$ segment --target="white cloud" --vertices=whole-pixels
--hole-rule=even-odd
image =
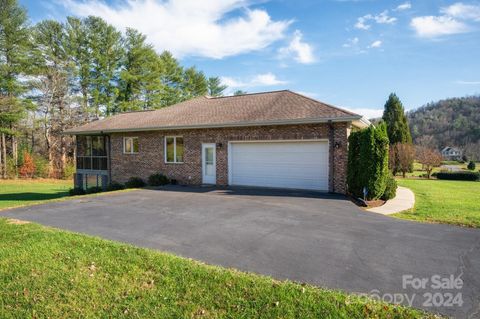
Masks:
[[[355,28],[363,30],[369,30],[371,26],[367,24],[366,25],[367,17],[371,15],[365,15],[367,16],[359,17],[357,20],[356,24],[354,26]]]
[[[299,30],[296,30],[291,41],[287,47],[283,47],[279,49],[279,54],[282,59],[289,56],[293,56],[294,60],[298,62],[298,63],[307,64],[315,62],[315,59],[312,46],[307,43],[302,41],[303,35]]]
[[[288,83],[287,81],[279,80],[273,73],[270,72],[262,74],[258,74],[246,80],[242,80],[237,78],[223,76],[221,79],[222,83],[228,86],[230,90],[232,89],[245,88],[260,87],[282,85]]]
[[[377,40],[373,42],[372,42],[370,46],[368,47],[371,48],[377,48],[381,47],[382,43],[382,41],[381,40]]]
[[[469,5],[458,2],[449,6],[441,8],[439,12],[443,15],[433,16],[421,16],[413,18],[410,24],[415,30],[418,36],[422,37],[433,38],[442,36],[469,32],[473,29],[466,23],[469,21],[480,21],[480,5]]]
[[[85,1],[77,0],[65,0],[64,4],[65,8],[75,15],[84,16],[94,15],[99,16],[118,28],[123,29],[130,27],[134,28],[145,34],[158,51],[169,50],[177,57],[188,56],[201,56],[219,59],[225,57],[262,49],[282,38],[291,21],[284,20],[274,21],[265,10],[248,8],[249,3],[245,0],[210,0],[207,5],[204,1],[158,0],[129,0],[112,5],[105,2],[90,0]],[[230,17],[231,12],[242,10],[241,16]]]
[[[373,18],[377,23],[382,24],[392,24],[396,22],[397,18],[393,17],[390,17],[388,14],[388,10],[386,10],[384,11],[378,15],[373,16]]]
[[[432,38],[441,36],[448,35],[463,33],[467,32],[471,29],[464,23],[453,18],[448,16],[422,16],[420,17],[416,17],[412,19],[410,24],[414,29],[419,37]]]
[[[406,2],[404,3],[399,5],[393,10],[396,11],[402,11],[406,10],[411,9],[412,6],[410,2]]]
[[[351,39],[347,39],[347,42],[342,45],[343,47],[348,48],[353,47],[357,45],[358,45],[359,41],[359,38],[357,37],[355,37]]]
[[[354,26],[355,28],[363,30],[369,30],[371,27],[371,25],[367,23],[370,21],[374,21],[378,24],[392,24],[396,22],[397,18],[389,16],[388,11],[387,9],[379,14],[376,15],[368,14],[361,17],[357,18],[357,21]]]
[[[470,5],[459,2],[454,4],[447,7],[441,9],[442,13],[449,16],[460,19],[480,21],[480,5]]]

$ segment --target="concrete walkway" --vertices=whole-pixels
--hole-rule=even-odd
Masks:
[[[397,189],[396,197],[392,199],[387,201],[384,205],[368,209],[366,210],[368,211],[382,214],[387,215],[411,209],[414,207],[415,199],[414,193],[410,189],[403,187],[399,186]]]

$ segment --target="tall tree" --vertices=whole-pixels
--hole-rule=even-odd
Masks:
[[[179,65],[178,61],[174,58],[170,52],[165,51],[160,55],[160,59],[163,71],[162,72],[161,81],[164,86],[162,94],[163,97],[161,103],[160,107],[167,106],[180,102],[184,100],[184,94],[182,94],[183,68]]]
[[[80,104],[82,109],[82,121],[88,121],[92,112],[89,100],[91,98],[90,89],[91,83],[92,81],[90,71],[91,71],[92,59],[89,48],[89,39],[88,30],[83,20],[73,17],[68,17],[65,25],[66,39],[66,49],[72,64],[73,70],[72,92],[81,94]]]
[[[235,96],[247,94],[247,92],[242,90],[237,90],[232,94]]]
[[[125,53],[119,80],[119,93],[118,97],[119,105],[119,111],[127,111],[153,108],[160,103],[163,85],[161,81],[162,70],[161,61],[152,46],[146,43],[146,37],[134,29],[127,29],[124,41]]]
[[[203,72],[199,71],[194,67],[190,67],[184,70],[182,86],[183,95],[183,99],[189,99],[198,96],[207,94],[208,90],[208,83],[206,78]]]
[[[20,79],[20,75],[24,74],[28,69],[29,60],[28,56],[30,44],[29,39],[29,30],[27,14],[26,10],[18,4],[16,0],[0,0],[0,96],[2,99],[2,116],[0,120],[0,131],[2,143],[2,166],[3,170],[2,175],[6,177],[6,143],[5,135],[9,135],[12,142],[11,151],[14,160],[15,174],[17,173],[17,137],[16,126],[22,118],[27,106],[26,100],[22,98],[26,90],[26,86]]]
[[[43,113],[43,120],[44,134],[50,167],[50,174],[55,177],[62,177],[66,164],[67,143],[68,143],[67,137],[61,134],[65,129],[71,125],[72,116],[70,88],[74,72],[69,56],[67,34],[63,25],[59,22],[51,20],[45,20],[36,25],[34,34],[35,46],[38,59],[38,74],[37,78],[33,83],[33,88],[40,93],[37,99],[39,111]]]
[[[89,83],[91,92],[92,106],[96,117],[113,115],[115,112],[115,101],[117,100],[118,92],[117,84],[120,68],[120,62],[122,61],[124,52],[122,45],[121,33],[112,26],[108,24],[101,18],[90,16],[85,21],[88,37],[89,51],[91,55],[91,61],[90,70],[91,82]]]
[[[208,80],[208,95],[214,97],[223,96],[223,93],[227,87],[227,86],[222,84],[220,78],[218,77],[209,77]]]
[[[388,136],[391,145],[398,143],[412,143],[412,140],[407,119],[405,113],[404,108],[400,100],[395,93],[391,93],[385,105],[382,119],[386,123]]]

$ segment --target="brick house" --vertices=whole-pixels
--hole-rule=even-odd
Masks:
[[[67,130],[67,134],[75,135],[77,143],[75,185],[79,187],[106,186],[110,181],[123,183],[131,177],[139,177],[145,180],[153,173],[162,173],[181,184],[195,184],[238,185],[306,189],[342,193],[346,192],[347,138],[352,129],[365,127],[371,124],[361,116],[287,90],[223,97],[199,97],[157,110],[123,113]]]

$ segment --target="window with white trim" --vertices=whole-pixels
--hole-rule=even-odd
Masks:
[[[124,154],[133,154],[138,153],[139,149],[138,137],[124,137],[123,142],[123,150]]]
[[[184,152],[184,146],[183,137],[181,136],[166,136],[165,139],[165,162],[168,163],[183,163],[184,159],[183,160]]]

